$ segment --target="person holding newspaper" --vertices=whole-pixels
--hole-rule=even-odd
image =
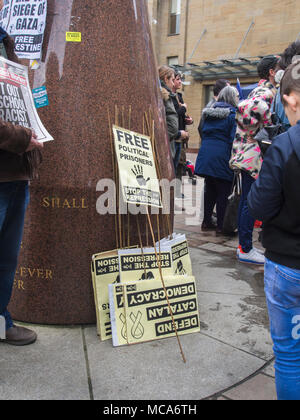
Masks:
[[[36,333],[27,328],[14,325],[7,307],[10,302],[23,231],[24,221],[26,209],[29,201],[29,181],[37,176],[37,168],[41,160],[41,149],[44,145],[38,141],[36,135],[32,130],[19,125],[15,125],[0,119],[0,316],[4,317],[6,330],[6,338],[0,340],[0,342],[19,346],[33,343],[37,337]],[[13,52],[13,40],[8,36],[4,34],[3,42],[7,53],[8,59],[12,61],[18,61]]]

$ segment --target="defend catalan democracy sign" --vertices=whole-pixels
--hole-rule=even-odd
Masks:
[[[151,142],[149,137],[119,127],[114,125],[113,128],[115,147],[119,169],[119,174],[123,197],[125,202],[131,204],[141,204],[162,208],[159,184],[156,171]]]
[[[174,336],[175,334],[174,328],[166,298],[165,292],[160,282],[156,280],[148,280],[122,284],[109,284],[109,291],[110,311],[112,331],[113,346],[132,344]],[[200,331],[200,325],[195,278],[191,276],[171,276],[165,278],[166,291],[174,318],[176,328],[179,335],[184,334],[198,332]]]

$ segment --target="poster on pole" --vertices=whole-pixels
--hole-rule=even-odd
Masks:
[[[39,60],[41,57],[44,32],[46,24],[47,8],[47,0],[28,0],[24,1],[16,0],[4,0],[4,4],[0,14],[0,26],[15,40],[15,52],[18,57],[31,60],[35,59]]]
[[[125,204],[126,203],[139,205],[139,204],[161,208],[162,206],[159,183],[156,171],[156,169],[150,137],[134,132],[125,129],[114,125],[113,127],[114,141],[119,170],[120,184]]]
[[[37,136],[37,141],[44,142],[53,140],[53,137],[51,136],[43,125],[37,113],[28,79],[28,69],[24,66],[10,61],[0,56],[0,118],[15,125],[20,125],[33,130]]]

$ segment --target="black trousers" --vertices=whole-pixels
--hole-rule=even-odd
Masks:
[[[211,224],[211,220],[214,208],[216,205],[217,219],[217,228],[221,230],[223,226],[224,217],[226,209],[228,197],[230,195],[232,186],[232,182],[223,179],[207,176],[205,179],[204,202],[204,218],[203,222],[206,224]]]

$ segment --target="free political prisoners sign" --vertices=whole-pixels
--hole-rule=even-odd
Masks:
[[[160,191],[150,137],[136,133],[114,125],[113,128],[115,148],[117,157],[122,194],[125,202],[131,204],[141,204],[155,207],[162,208]]]
[[[37,136],[37,141],[44,142],[54,139],[47,131],[40,120],[35,107],[31,90],[29,84],[27,67],[10,61],[0,56],[0,119],[15,125],[20,125],[33,130]]]
[[[0,26],[15,40],[15,53],[19,58],[30,59],[40,59],[42,50],[43,38],[45,28],[47,12],[47,0],[4,0],[2,9],[0,13]]]

